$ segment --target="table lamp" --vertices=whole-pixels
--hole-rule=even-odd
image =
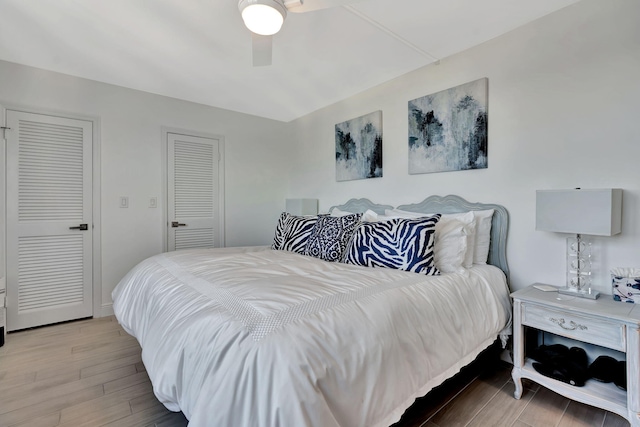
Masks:
[[[301,216],[308,215],[317,215],[318,211],[318,199],[286,199],[285,202],[286,207],[285,208],[287,212],[293,215]]]
[[[537,190],[536,195],[536,230],[564,233],[571,233],[577,236],[567,238],[567,280],[565,288],[559,288],[559,293],[588,298],[595,299],[599,296],[599,292],[591,290],[591,243],[581,235],[612,236],[621,233],[622,197],[622,189],[581,189],[577,188],[566,190]]]

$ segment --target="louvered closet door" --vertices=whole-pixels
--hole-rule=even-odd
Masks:
[[[7,192],[7,329],[14,330],[91,316],[93,307],[92,300],[92,126],[92,122],[7,110],[7,117]],[[72,229],[86,223],[87,230]]]
[[[216,247],[220,246],[218,193],[219,141],[215,139],[197,137],[168,133],[168,152],[168,251],[191,248]]]

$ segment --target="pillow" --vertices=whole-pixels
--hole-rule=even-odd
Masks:
[[[445,219],[444,214],[435,228],[434,258],[436,266],[441,273],[458,273],[464,271],[464,267],[465,257],[468,251],[468,237],[465,223],[454,218]]]
[[[297,216],[284,212],[280,216],[277,224],[273,243],[271,248],[275,250],[284,250],[303,254],[306,247],[307,241],[317,221],[318,216]]]
[[[369,209],[364,212],[362,216],[361,221],[370,222],[375,222],[384,219],[384,215],[379,215],[374,211],[370,209]]]
[[[378,214],[372,210],[368,209],[362,214],[361,221],[374,222],[378,220]],[[330,216],[335,217],[339,217],[347,215],[352,215],[355,213],[340,210],[336,206],[330,211]]]
[[[440,273],[434,262],[435,227],[441,215],[437,214],[432,216],[415,219],[396,218],[379,222],[361,223],[356,230],[345,254],[344,262],[346,263],[371,267],[380,267],[397,269],[429,275],[439,275]]]
[[[277,250],[281,250],[286,234],[286,222],[289,214],[285,212],[282,212],[278,219],[275,231],[274,240],[271,246],[272,249]]]
[[[351,212],[343,211],[336,207],[334,207],[330,212],[330,216],[335,217],[339,217],[354,214]]]
[[[465,236],[465,244],[466,248],[463,258],[462,267],[468,268],[472,267],[474,259],[476,230],[476,220],[473,211],[464,213],[444,214],[436,227],[436,246],[437,248],[439,235],[443,233],[442,230],[449,221],[460,221],[464,226],[462,231]]]
[[[494,209],[488,209],[490,210],[473,211],[476,223],[476,228],[474,250],[474,264],[486,264],[488,258],[491,235],[492,217],[494,213]]]
[[[327,261],[333,262],[342,260],[347,245],[360,221],[362,214],[351,214],[338,217],[326,216],[319,216],[307,241],[304,253],[305,255],[312,256]]]
[[[440,220],[436,226],[435,246],[436,252],[436,264],[440,258],[443,262],[443,267],[442,272],[450,272],[459,271],[460,266],[467,268],[471,267],[474,261],[475,243],[476,232],[475,219],[473,211],[463,213],[443,214]],[[391,210],[385,210],[385,215],[401,218],[419,218],[427,216],[432,214],[419,213],[395,209]],[[451,221],[457,222],[450,227],[446,225]],[[463,227],[461,228],[458,222],[462,223]]]
[[[407,218],[412,219],[419,218],[428,217],[433,214],[428,214],[416,212],[405,211],[397,209],[385,209],[385,216],[392,218]]]

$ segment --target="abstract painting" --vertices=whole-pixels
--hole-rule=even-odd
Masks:
[[[335,125],[336,163],[336,181],[343,181],[382,177],[382,111],[378,111],[350,120]]]
[[[413,100],[408,102],[409,141],[409,174],[415,174],[488,168],[488,118],[487,114],[488,88],[488,78],[483,78],[471,82]]]

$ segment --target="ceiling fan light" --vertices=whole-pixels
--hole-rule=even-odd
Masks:
[[[286,16],[286,9],[283,4],[275,0],[240,0],[239,6],[245,26],[251,31],[260,35],[272,35],[276,33],[280,30]]]

